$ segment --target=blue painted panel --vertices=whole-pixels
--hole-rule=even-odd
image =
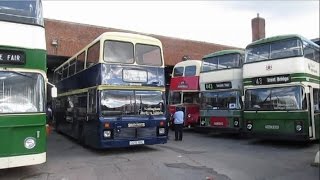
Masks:
[[[164,81],[164,68],[158,67],[151,67],[141,66],[127,65],[107,64],[103,64],[101,69],[102,73],[102,84],[106,84],[113,85],[117,84],[120,85],[128,85],[133,84],[135,83],[140,84],[143,86],[155,86],[159,87],[160,86],[164,86],[165,82]],[[123,70],[129,70],[146,71],[147,73],[147,81],[145,82],[125,82],[123,79]]]
[[[109,85],[133,85],[137,82],[127,82],[123,81],[122,73],[124,69],[129,70],[147,71],[147,82],[139,82],[138,84],[143,86],[147,86],[164,87],[165,83],[164,68],[160,67],[153,67],[130,65],[104,64],[97,64],[93,66],[58,82],[56,85],[58,89],[58,93],[61,93],[77,89],[81,89],[104,84]]]

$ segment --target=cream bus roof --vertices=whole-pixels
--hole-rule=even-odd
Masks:
[[[135,44],[137,43],[154,45],[159,46],[162,50],[162,45],[161,41],[155,38],[149,36],[131,33],[117,32],[107,32],[103,33],[95,39],[88,44],[74,55],[67,60],[58,67],[55,70],[62,68],[64,65],[68,64],[71,60],[75,58],[83,52],[89,47],[101,40],[103,41],[106,40],[111,40],[122,41],[131,42]]]
[[[101,39],[106,39],[119,40],[128,41],[136,43],[144,43],[151,44],[155,45],[162,46],[162,45],[161,41],[155,38],[149,36],[137,34],[120,32],[105,32],[95,39],[94,41],[97,41]]]
[[[200,67],[202,62],[201,60],[184,60],[186,61],[182,61],[176,64],[175,67],[182,67],[194,65],[198,67]]]

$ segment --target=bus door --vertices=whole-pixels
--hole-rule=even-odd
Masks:
[[[308,112],[309,116],[309,137],[312,139],[316,138],[315,137],[315,114],[314,107],[315,109],[314,103],[313,88],[311,87],[309,87],[309,95],[307,96],[308,98],[308,102],[307,100],[309,108],[308,107],[309,114]]]

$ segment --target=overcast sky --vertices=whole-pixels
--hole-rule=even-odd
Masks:
[[[43,0],[44,16],[46,18],[69,21],[101,26],[135,31],[140,32],[208,42],[233,46],[244,48],[247,44],[251,42],[251,19],[257,16],[257,13],[266,20],[266,37],[270,36],[284,34],[299,34],[307,38],[311,39],[319,37],[319,1],[215,1],[113,1],[66,1]]]

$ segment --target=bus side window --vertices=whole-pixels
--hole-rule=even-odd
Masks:
[[[71,75],[75,74],[76,63],[75,59],[74,59],[70,61],[69,72],[69,76],[73,76]]]
[[[320,112],[320,99],[319,94],[320,96],[319,92],[320,94],[320,89],[313,89],[313,93],[314,107],[314,111],[316,112]]]
[[[62,75],[62,79],[69,77],[68,76],[68,69],[69,65],[67,64],[63,66]]]
[[[97,63],[98,63],[99,59],[100,45],[100,41],[99,41],[90,47],[89,48],[87,53],[86,68],[87,68]]]
[[[77,73],[82,70],[84,69],[85,56],[85,52],[82,52],[81,54],[77,56],[76,63],[76,73]]]
[[[304,49],[304,57],[310,59],[311,60],[315,60],[314,56],[315,50],[309,46],[305,46]]]

